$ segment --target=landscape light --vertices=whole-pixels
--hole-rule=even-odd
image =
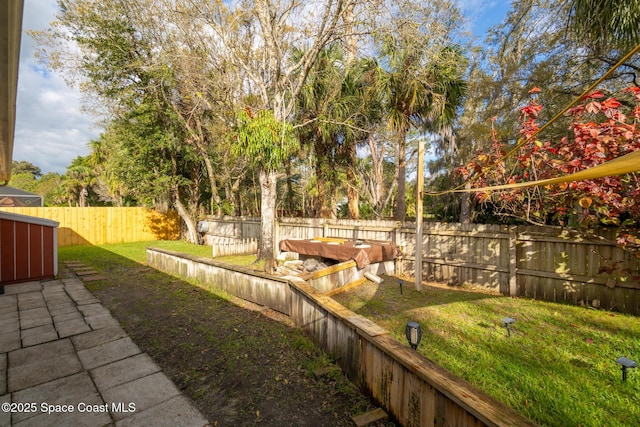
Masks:
[[[510,325],[515,323],[515,319],[508,317],[506,317],[502,319],[502,321],[505,325],[506,329],[507,329],[508,337],[510,337]]]
[[[406,326],[406,336],[411,348],[415,350],[419,344],[422,336],[421,328],[418,322],[408,322]]]
[[[622,380],[626,382],[627,374],[627,369],[630,368],[636,368],[638,365],[638,363],[624,356],[617,359],[616,362],[621,365],[622,375]]]
[[[403,293],[403,282],[404,281],[400,280],[398,282],[399,284],[401,296]]]

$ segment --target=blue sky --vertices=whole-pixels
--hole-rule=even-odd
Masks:
[[[56,0],[25,0],[24,5],[23,28],[17,102],[15,142],[13,156],[14,160],[26,160],[40,167],[43,173],[52,172],[64,173],[66,168],[75,157],[89,154],[88,142],[98,138],[101,129],[95,124],[96,119],[81,110],[81,96],[77,88],[69,87],[61,76],[44,68],[34,58],[35,45],[32,39],[24,31],[31,29],[45,29],[54,18],[57,8]],[[470,29],[481,43],[488,28],[493,25],[502,22],[511,2],[494,0],[457,0],[469,22]]]

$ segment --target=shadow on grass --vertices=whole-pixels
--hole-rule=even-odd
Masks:
[[[372,403],[335,368],[326,377],[315,378],[312,373],[316,368],[334,365],[299,329],[290,326],[285,316],[158,271],[139,262],[144,245],[124,244],[123,245],[81,246],[58,249],[62,275],[67,274],[63,266],[65,261],[78,260],[96,269],[106,280],[86,283],[88,287],[119,322],[138,346],[152,357],[183,392],[191,398],[213,425],[259,425],[274,426],[291,425],[344,426],[351,425],[351,417],[372,408]]]
[[[365,291],[349,291],[345,294],[356,295],[360,300],[360,307],[354,311],[360,314],[389,312],[395,314],[403,312],[410,312],[426,307],[459,303],[465,303],[498,298],[505,298],[501,295],[465,289],[460,287],[423,285],[422,291],[417,291],[413,282],[394,276],[382,276],[383,282],[379,284],[369,283]],[[339,294],[335,299],[344,301],[345,297]]]

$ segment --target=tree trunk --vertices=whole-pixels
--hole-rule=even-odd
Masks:
[[[394,219],[398,221],[404,221],[406,213],[406,204],[405,200],[406,186],[406,132],[404,129],[398,131],[397,149],[398,155],[396,161],[396,169],[397,193],[395,214]]]
[[[347,180],[347,189],[348,207],[349,219],[359,219],[359,194],[356,187],[357,176],[355,168],[356,168],[356,148],[355,143],[351,142],[348,148],[348,163],[346,172]]]
[[[206,152],[202,152],[203,157],[207,171],[209,182],[211,189],[212,197],[212,201],[216,204],[217,208],[215,211],[212,208],[212,214],[216,216],[222,216],[222,202],[218,193],[218,189],[216,184],[215,173],[211,161]]]
[[[259,170],[259,178],[261,194],[261,236],[257,260],[266,260],[265,270],[268,274],[273,267],[274,251],[274,237],[275,211],[277,191],[276,185],[277,183],[276,178],[277,176],[275,171],[269,171]]]
[[[190,216],[188,211],[180,199],[178,190],[172,190],[173,203],[179,215],[184,222],[187,228],[187,241],[191,243],[198,244],[198,234],[196,226],[194,219]]]
[[[331,193],[332,182],[330,178],[331,175],[330,170],[336,165],[331,165],[331,161],[326,150],[324,144],[316,144],[316,185],[318,193],[315,203],[316,216],[326,219],[331,218],[332,212],[331,205],[332,201],[331,197]]]
[[[295,213],[296,209],[295,208],[295,195],[293,187],[292,173],[291,162],[291,158],[288,158],[285,163],[285,169],[287,177],[287,204],[286,204],[288,211],[288,216],[297,216]]]
[[[461,208],[460,213],[459,222],[463,224],[468,224],[472,222],[471,217],[471,195],[468,191],[462,194],[461,201]],[[465,184],[465,188],[470,188],[470,183]]]
[[[82,187],[79,194],[79,207],[86,207],[86,197],[88,193],[87,189],[86,187]]]

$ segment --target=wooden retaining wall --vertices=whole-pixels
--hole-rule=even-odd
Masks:
[[[41,218],[55,221],[59,223],[58,232],[58,247],[81,245],[96,245],[100,244],[175,239],[180,238],[180,219],[176,212],[162,213],[150,209],[139,207],[32,207],[28,208],[0,208],[2,211]]]
[[[349,310],[306,283],[296,283],[240,267],[228,265],[205,258],[190,256],[162,249],[148,248],[147,259],[150,266],[174,275],[195,278],[239,297],[251,296],[249,300],[289,315],[295,325],[303,329],[323,350],[332,355],[348,377],[356,384],[367,391],[403,426],[534,426],[532,422],[494,399],[481,392],[465,381],[458,378],[400,342],[375,323]]]
[[[324,293],[335,290],[345,285],[364,279],[364,274],[368,272],[376,275],[383,274],[394,274],[394,261],[389,261],[370,264],[361,269],[357,268],[355,261],[349,260],[309,274],[307,280],[312,287]]]
[[[291,296],[289,281],[275,276],[271,276],[249,268],[222,263],[207,258],[192,256],[162,249],[151,248],[147,250],[147,264],[157,269],[182,277],[197,280],[204,284],[211,285],[228,293],[260,305],[266,306],[288,315],[290,314],[290,300]]]
[[[497,291],[505,295],[536,298],[542,300],[592,306],[636,315],[640,315],[640,259],[616,245],[614,241],[600,237],[581,235],[573,230],[556,227],[512,226],[425,222],[421,242],[423,279],[457,285],[468,283]],[[415,255],[416,245],[415,224],[389,221],[331,220],[294,218],[279,218],[276,225],[277,241],[288,238],[337,237],[392,241],[400,247],[402,254],[396,261],[396,271],[412,276],[415,269]],[[259,235],[259,218],[226,218],[222,220],[208,218],[213,230],[217,230],[216,224],[236,224],[233,229],[247,237]]]

